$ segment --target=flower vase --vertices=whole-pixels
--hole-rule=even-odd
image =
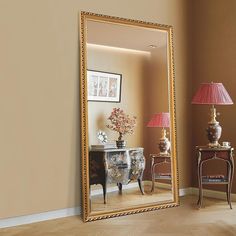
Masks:
[[[122,133],[119,133],[119,136],[117,142],[116,140],[116,145],[118,149],[121,149],[126,147],[126,141],[123,140],[123,136]]]

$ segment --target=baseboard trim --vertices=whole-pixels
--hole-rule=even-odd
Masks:
[[[193,192],[191,187],[187,188],[179,189],[179,195],[180,197],[188,195],[193,195]]]
[[[45,212],[41,213],[22,216],[8,218],[4,219],[0,219],[0,228],[4,228],[16,226],[33,223],[50,220],[66,217],[78,215],[82,214],[81,213],[81,208],[79,207],[75,207],[73,208],[69,208],[52,211]],[[217,191],[205,189],[203,191],[203,196],[217,199],[221,199],[226,200],[226,193],[224,192]],[[179,195],[180,197],[188,195],[198,195],[198,188],[190,187],[188,188],[179,189]],[[171,185],[162,183],[158,183],[158,187],[169,189]],[[236,194],[231,194],[231,197],[232,201],[236,202]],[[134,182],[135,186],[131,185],[129,188],[136,187],[136,185]],[[150,184],[149,181],[145,181],[146,183],[144,184]],[[117,187],[116,190],[117,192]]]
[[[203,196],[217,199],[226,200],[226,192],[216,191],[215,190],[203,189]],[[190,194],[190,195],[194,195],[198,196],[199,193],[199,189],[195,187],[191,187],[193,188],[188,188],[191,189]],[[236,200],[236,194],[234,193],[232,193],[231,196],[231,201],[235,202]]]
[[[44,221],[56,219],[66,217],[78,215],[82,214],[81,213],[81,208],[79,207],[75,207],[73,208],[69,208],[52,211],[45,212],[41,213],[34,214],[22,216],[14,217],[4,219],[0,219],[0,228],[4,228],[28,224]]]
[[[172,186],[171,184],[167,183],[155,182],[155,185],[154,186],[159,188],[171,190]],[[152,185],[152,181],[148,180],[143,181],[144,183],[144,185],[151,186]]]

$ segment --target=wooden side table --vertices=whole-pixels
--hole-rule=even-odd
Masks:
[[[226,190],[227,202],[232,210],[231,197],[232,184],[234,172],[234,165],[233,152],[234,148],[230,147],[216,147],[214,148],[197,146],[196,148],[198,153],[198,178],[199,192],[199,196],[197,204],[199,204],[198,205],[200,209],[202,205],[203,191],[203,185],[206,184],[222,184],[227,186]],[[217,176],[210,177],[212,176],[202,176],[202,174],[203,164],[207,162],[213,160],[217,160],[215,159],[223,161],[227,163],[227,170],[226,177],[222,176],[222,178],[218,178]]]
[[[155,173],[155,167],[158,166],[159,166],[165,163],[171,164],[171,157],[168,153],[168,155],[154,154],[150,154],[151,162],[151,168],[152,184],[151,193],[155,192],[154,191],[155,184],[155,180],[171,180],[171,174],[167,173]]]

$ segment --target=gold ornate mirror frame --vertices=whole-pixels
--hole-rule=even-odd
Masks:
[[[174,81],[174,72],[173,39],[173,28],[172,26],[160,24],[122,18],[86,12],[81,12],[80,19],[80,90],[81,134],[81,145],[82,187],[82,209],[83,219],[85,222],[114,217],[127,215],[144,212],[166,208],[174,207],[179,205],[179,198],[177,161],[176,138],[175,90]],[[87,30],[87,21],[89,20],[108,23],[113,23],[121,25],[140,27],[143,28],[156,29],[167,32],[168,48],[168,69],[169,91],[169,109],[171,121],[171,132],[170,136],[172,144],[172,160],[173,188],[172,186],[173,194],[173,200],[159,204],[153,203],[125,209],[104,212],[97,214],[90,214],[89,180],[89,163],[88,152],[89,148],[88,141],[88,116],[87,93],[87,54],[86,50]]]

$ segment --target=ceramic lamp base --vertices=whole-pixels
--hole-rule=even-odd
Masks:
[[[217,147],[221,145],[218,142],[219,138],[220,139],[222,131],[222,127],[219,124],[219,122],[212,123],[210,121],[208,127],[206,131],[207,131],[207,135],[209,142],[208,146],[211,147]]]
[[[168,138],[161,138],[159,144],[159,148],[161,156],[162,155],[166,155],[170,153],[168,152],[170,148],[170,140],[169,142]]]

